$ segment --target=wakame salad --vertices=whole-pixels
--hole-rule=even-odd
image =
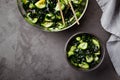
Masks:
[[[67,45],[66,52],[67,54],[67,58],[71,65],[72,64],[74,66],[83,70],[88,70],[95,67],[96,66],[100,63],[102,55],[101,52],[101,46],[99,40],[94,36],[90,34],[86,33],[82,33],[80,34],[79,34],[75,36],[71,39]]]
[[[61,9],[59,8],[58,0],[25,0],[21,0],[23,9],[24,9],[25,14],[23,15],[26,21],[30,23],[31,24],[39,26],[39,28],[41,28],[46,31],[60,31],[66,29],[74,23],[76,22],[76,21],[70,6],[69,4],[69,0],[59,0],[60,1],[60,5]],[[86,4],[88,0],[71,0],[71,3],[75,12],[75,14],[78,19],[79,20],[83,13],[85,9],[86,5]],[[63,24],[62,19],[62,17],[60,13],[60,10],[62,10],[62,11],[64,18],[65,24]]]

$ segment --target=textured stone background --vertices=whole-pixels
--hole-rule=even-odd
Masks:
[[[102,13],[100,9],[95,0],[90,0],[88,8],[84,16],[81,20],[80,22],[80,26],[75,25],[75,26],[65,31],[56,33],[49,33],[41,31],[38,29],[33,27],[24,21],[24,20],[19,11],[17,7],[16,0],[0,0],[0,80],[117,80],[119,79],[115,72],[110,60],[107,51],[106,54],[105,59],[102,65],[96,70],[92,72],[86,73],[81,72],[77,71],[69,66],[66,60],[64,50],[64,46],[68,38],[72,35],[77,32],[83,31],[95,33],[102,41],[104,45],[109,36],[109,34],[105,32],[102,28],[100,24],[100,18]]]

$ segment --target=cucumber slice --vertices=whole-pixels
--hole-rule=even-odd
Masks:
[[[68,53],[68,57],[71,57],[69,56],[74,55],[74,52],[73,51],[69,51]]]
[[[64,10],[65,9],[65,5],[64,4],[60,2],[61,10]],[[58,11],[60,11],[59,6],[58,2],[55,8],[56,13]]]
[[[31,21],[34,23],[36,23],[38,20],[38,18],[35,18]]]
[[[68,3],[68,0],[61,0],[61,2],[67,5],[68,5],[69,1]]]
[[[51,27],[47,30],[52,31],[59,31],[61,29],[57,28],[53,28]]]
[[[73,0],[71,1],[75,4],[81,4],[82,0]]]
[[[99,49],[100,47],[100,45],[98,40],[94,39],[92,39],[92,41]]]
[[[38,20],[38,18],[31,19],[31,18],[26,17],[25,20],[31,24],[35,24]]]
[[[44,22],[40,24],[42,25],[42,26],[47,28],[52,26],[54,23],[52,22]]]
[[[88,56],[87,54],[86,59],[86,60],[89,64],[90,63],[94,60],[93,56]]]
[[[30,9],[33,9],[35,7],[33,3],[30,3],[29,6]]]
[[[30,16],[31,13],[27,13],[27,17],[24,19],[26,20],[31,24],[32,23],[33,24],[37,22],[38,20],[38,18],[33,18],[33,20]]]
[[[74,19],[74,15],[73,18],[72,16],[68,22],[72,22]]]
[[[26,4],[30,1],[27,0],[22,0],[23,3]]]
[[[74,55],[74,51],[76,48],[76,46],[72,46],[70,49],[69,53],[68,51],[68,56]]]
[[[97,56],[95,56],[94,61],[98,61],[99,59],[99,57]]]
[[[62,29],[66,26],[60,22],[59,23],[58,21],[57,26],[59,29]]]
[[[45,15],[47,16],[45,17],[50,17],[55,16],[51,13],[49,13]]]
[[[54,28],[50,28],[47,30],[51,31],[55,31],[55,29]]]
[[[56,18],[60,20],[61,19],[63,18],[59,15],[56,15]]]
[[[83,69],[89,69],[89,65],[85,62],[83,62],[77,66],[81,67]]]
[[[88,43],[87,42],[83,42],[79,44],[78,47],[79,48],[85,50],[83,49],[87,49],[88,45]]]
[[[28,19],[31,13],[27,13],[27,14]]]
[[[52,21],[52,20],[45,17],[45,21]]]
[[[74,51],[76,48],[76,46],[72,46],[70,49],[70,51]]]
[[[73,62],[71,59],[71,63],[75,66],[79,65],[78,64]]]
[[[55,17],[52,13],[48,13],[47,15],[46,13],[45,20],[46,21],[51,21],[55,19]]]
[[[76,16],[79,18],[81,14],[79,11],[77,13],[76,11]]]
[[[101,54],[99,50],[98,52],[94,53],[96,56],[100,55]]]
[[[39,1],[35,3],[35,6],[40,9],[42,9],[46,7],[45,0],[39,0]]]
[[[32,23],[32,21],[26,17],[25,16],[25,20],[32,25],[34,25],[34,23]]]
[[[78,41],[81,41],[81,38],[80,37],[76,37],[77,42]]]

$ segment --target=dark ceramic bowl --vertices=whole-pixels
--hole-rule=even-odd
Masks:
[[[66,58],[71,67],[73,67],[73,68],[81,71],[86,72],[92,71],[96,69],[100,66],[103,61],[105,54],[105,48],[102,43],[100,39],[94,34],[92,33],[88,33],[80,32],[78,33],[77,33],[70,37],[67,42],[65,46],[65,50],[64,50],[66,54]],[[97,64],[93,67],[86,70],[79,67],[77,67],[71,63],[69,59],[68,58],[68,52],[70,48],[68,47],[72,44],[71,43],[76,36],[81,35],[83,34],[87,34],[90,35],[94,37],[99,41],[100,45],[100,50],[101,56],[99,58],[100,60],[98,64]]]
[[[48,30],[37,24],[31,24],[34,26],[40,29],[41,30],[48,32],[57,32],[65,30],[75,25],[76,23],[76,21],[75,21],[70,25],[65,27],[65,28],[54,31],[52,31]],[[17,2],[18,8],[23,17],[25,18],[27,13],[26,12],[23,7],[22,4],[21,0],[17,0]],[[80,20],[84,14],[87,8],[88,4],[88,1],[90,0],[86,0],[85,6],[80,16],[79,16],[78,20]],[[27,20],[26,21],[29,23]],[[70,24],[70,23],[69,22],[69,24]]]

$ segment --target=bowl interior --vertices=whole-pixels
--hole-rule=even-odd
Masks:
[[[61,29],[55,30],[51,31],[53,30],[49,30],[45,28],[43,28],[43,26],[36,24],[31,24],[34,26],[44,31],[51,32],[57,32],[65,30],[71,27],[76,24],[76,22],[75,20],[72,24],[70,23],[68,24],[71,24],[67,26]],[[23,7],[23,2],[22,4],[21,0],[17,0],[17,2],[19,10],[24,18],[28,15],[27,14],[24,8]],[[81,15],[79,16],[78,20],[80,20],[84,14],[87,8],[88,4],[88,0],[83,0],[81,1],[85,1],[85,5],[83,10],[82,11]],[[26,21],[29,23],[27,19]],[[66,14],[66,16],[67,16],[67,15]],[[57,28],[57,25],[56,26]]]
[[[105,50],[103,49],[105,49],[101,41],[96,35],[90,33],[86,33],[80,32],[78,33],[77,33],[70,37],[67,42],[65,46],[65,51],[67,60],[70,65],[74,68],[78,70],[84,71],[87,72],[94,70],[100,66],[103,61],[105,54]],[[100,62],[93,67],[89,69],[86,70],[75,66],[76,65],[71,64],[70,59],[69,61],[67,54],[68,56],[68,52],[70,49],[70,44],[71,46],[74,39],[75,41],[76,36],[83,35],[83,34],[87,34],[92,36],[96,38],[98,41],[99,39],[100,47],[101,45],[100,50],[101,54],[100,58]]]

